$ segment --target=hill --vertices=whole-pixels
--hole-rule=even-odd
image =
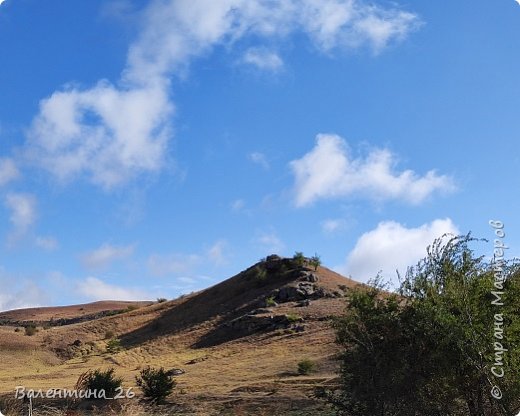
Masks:
[[[344,294],[357,283],[324,267],[310,268],[292,259],[271,256],[233,277],[205,290],[171,301],[150,305],[142,304],[136,309],[115,315],[69,325],[52,327],[29,337],[11,327],[0,327],[0,348],[3,362],[10,362],[9,368],[3,366],[0,370],[0,392],[10,392],[19,384],[31,388],[72,388],[81,374],[89,369],[113,367],[124,378],[126,386],[135,386],[134,377],[146,366],[164,367],[175,372],[178,385],[171,399],[190,415],[224,414],[281,414],[289,409],[313,409],[315,415],[320,405],[310,396],[315,387],[326,385],[335,379],[337,367],[334,334],[330,326],[330,317],[341,313],[345,307]],[[297,375],[297,362],[308,358],[316,363],[316,372],[309,375]],[[114,336],[120,339],[122,350],[112,353],[106,353],[107,342]],[[42,318],[36,314],[17,312],[23,317]],[[45,318],[51,315],[45,309]]]

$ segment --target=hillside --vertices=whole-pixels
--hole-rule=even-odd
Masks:
[[[171,400],[191,414],[225,414],[223,410],[240,408],[247,414],[251,408],[259,415],[261,408],[271,415],[274,409],[306,408],[317,404],[310,396],[315,387],[329,383],[336,377],[337,362],[333,359],[338,352],[328,318],[342,312],[345,307],[344,294],[357,283],[321,266],[316,270],[302,266],[292,260],[271,256],[265,260],[210,288],[172,301],[141,306],[137,309],[85,322],[49,328],[29,337],[11,327],[0,327],[0,348],[3,361],[11,364],[0,369],[0,392],[11,392],[17,384],[33,388],[73,388],[80,374],[89,369],[112,367],[124,378],[126,387],[135,386],[134,376],[145,366],[163,366],[168,369],[178,369],[177,386]],[[302,377],[296,373],[297,363],[303,359],[311,359],[317,364],[316,373]],[[106,344],[111,336],[118,336],[123,348],[120,352],[106,353]],[[34,311],[29,313],[18,311],[16,316],[42,320]],[[46,319],[50,316],[47,310],[42,309]]]

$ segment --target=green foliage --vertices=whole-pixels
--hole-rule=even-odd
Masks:
[[[520,276],[517,265],[512,264],[507,267],[504,289],[502,313],[506,322],[503,343],[509,348],[503,359],[504,377],[497,380],[490,371],[495,359],[494,317],[497,312],[496,306],[491,303],[494,279],[492,265],[485,263],[482,257],[476,257],[469,247],[472,238],[467,236],[437,241],[428,249],[428,256],[406,274],[399,295],[384,293],[378,279],[373,287],[352,289],[348,294],[349,311],[334,322],[338,342],[343,348],[341,359],[341,391],[328,397],[338,410],[338,414],[351,416],[399,414],[405,416],[456,415],[509,415],[519,408],[520,382],[517,376],[520,372],[520,309],[516,306],[520,295]],[[490,395],[491,384],[499,385],[504,395],[503,400],[494,400]]]
[[[109,354],[115,353],[121,350],[122,348],[120,340],[117,338],[112,338],[107,342],[106,349],[107,353],[111,353]]]
[[[304,266],[307,260],[303,253],[304,252],[295,252],[295,253],[292,258],[296,265],[300,267]]]
[[[104,339],[107,340],[109,340],[115,337],[115,333],[111,330],[107,330],[105,333]]]
[[[25,335],[27,336],[31,336],[35,335],[38,331],[35,325],[32,324],[30,325],[25,326]]]
[[[113,398],[122,386],[123,379],[115,376],[115,371],[113,367],[106,370],[97,369],[88,371],[80,376],[76,385],[76,389],[93,392],[96,391],[99,393],[103,389],[106,398]]]
[[[271,296],[266,298],[265,303],[267,307],[272,307],[277,305],[277,304],[275,300],[274,296]]]
[[[158,369],[147,367],[140,372],[140,376],[135,377],[137,384],[141,389],[145,397],[157,403],[163,402],[172,391],[176,384],[171,375],[168,374],[162,367]]]
[[[290,313],[286,315],[287,319],[290,323],[294,323],[299,322],[302,320],[302,317],[298,315],[293,313]]]
[[[297,363],[298,374],[303,375],[307,375],[311,373],[315,370],[315,362],[309,359],[304,359]]]
[[[317,254],[316,254],[309,259],[309,264],[313,267],[316,272],[318,268],[321,264],[321,260],[319,255]]]

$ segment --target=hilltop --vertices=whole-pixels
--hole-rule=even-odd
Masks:
[[[171,399],[193,414],[225,414],[226,409],[241,409],[247,414],[251,408],[258,414],[265,409],[266,414],[276,414],[273,409],[302,409],[319,405],[310,396],[315,387],[328,385],[336,379],[337,364],[335,357],[338,352],[330,324],[330,317],[342,313],[345,308],[344,295],[358,283],[323,267],[310,267],[300,261],[273,255],[230,278],[208,289],[169,301],[151,304],[143,303],[119,304],[119,313],[82,322],[42,329],[31,338],[10,326],[0,327],[0,358],[11,365],[0,369],[0,392],[11,392],[17,384],[31,388],[72,388],[80,374],[89,369],[113,367],[124,378],[126,386],[135,386],[134,376],[145,366],[162,366],[175,372],[178,385]],[[45,321],[59,312],[43,308],[8,312],[1,315],[6,319]],[[308,358],[316,363],[316,372],[306,376],[297,375],[297,362]],[[113,337],[119,338],[122,349],[118,352],[106,353],[106,344]],[[76,306],[58,310],[62,317],[74,317]],[[97,303],[87,308],[91,312],[97,307],[99,312],[115,304]]]

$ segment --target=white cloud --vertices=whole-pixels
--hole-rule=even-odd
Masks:
[[[208,257],[216,266],[220,266],[224,265],[228,263],[228,257],[226,252],[227,250],[227,242],[224,240],[220,240],[213,244],[210,248],[207,253]]]
[[[409,266],[413,266],[427,254],[426,249],[436,239],[447,233],[458,235],[459,231],[450,218],[439,219],[416,228],[408,228],[399,223],[392,221],[382,222],[374,229],[363,234],[358,240],[354,248],[348,255],[346,265],[338,268],[340,272],[350,275],[356,280],[365,282],[375,277],[380,270],[382,275],[397,285],[396,269],[403,275]]]
[[[242,199],[236,199],[231,203],[231,207],[232,211],[237,212],[238,212],[242,211],[245,207],[246,204],[244,200]]]
[[[105,300],[126,300],[130,301],[135,300],[148,300],[154,298],[144,290],[133,288],[128,288],[110,284],[103,281],[95,277],[89,277],[76,283],[76,291],[82,296],[92,301]]]
[[[276,72],[283,68],[284,63],[281,57],[275,52],[262,48],[249,48],[245,53],[242,59],[243,63],[251,65],[256,67],[261,70],[267,71]]]
[[[255,243],[261,246],[262,250],[268,254],[282,254],[285,249],[285,245],[283,242],[273,230],[269,232],[261,232],[255,239]]]
[[[18,178],[20,175],[19,171],[15,163],[12,159],[6,158],[0,158],[0,186],[5,185],[14,180]]]
[[[36,246],[44,250],[48,251],[52,251],[57,249],[59,245],[57,240],[53,237],[49,236],[37,236],[35,240],[35,242]]]
[[[81,256],[82,263],[85,267],[93,269],[98,268],[102,268],[108,266],[111,262],[129,257],[133,254],[136,245],[120,246],[114,246],[106,243],[98,248]]]
[[[189,274],[193,272],[194,268],[200,264],[202,260],[202,256],[195,254],[189,254],[187,255],[178,253],[174,253],[169,255],[152,254],[148,259],[148,270],[154,275],[161,276],[185,274]]]
[[[249,154],[249,158],[253,163],[257,164],[263,168],[263,169],[268,170],[270,169],[270,165],[265,154],[264,154],[260,152],[254,152]]]
[[[5,206],[11,211],[10,220],[14,228],[13,234],[10,237],[11,242],[23,237],[31,226],[34,224],[37,216],[36,199],[33,195],[24,193],[8,193],[5,198]]]
[[[7,0],[0,0],[0,5],[1,5]]]
[[[267,0],[165,0],[151,2],[143,13],[138,39],[129,47],[126,64],[119,81],[115,84],[102,80],[91,88],[67,87],[40,102],[40,109],[29,130],[26,155],[30,160],[62,181],[83,177],[108,190],[141,174],[159,172],[165,163],[172,134],[171,122],[174,108],[170,95],[171,78],[174,73],[181,74],[195,57],[209,53],[216,44],[231,45],[246,37],[258,42],[256,55],[250,50],[249,61],[272,68],[279,64],[274,54],[259,56],[263,40],[280,40],[294,33],[305,33],[318,49],[326,52],[367,45],[377,52],[393,40],[400,40],[417,27],[417,15],[394,8],[385,8],[366,3],[360,0],[289,0],[282,2]]]
[[[290,163],[295,179],[295,188],[296,206],[301,207],[321,199],[347,197],[353,195],[361,195],[377,201],[396,199],[412,204],[419,204],[435,192],[448,192],[453,191],[455,187],[451,178],[444,175],[439,175],[433,170],[428,171],[424,176],[419,176],[409,169],[399,173],[395,172],[396,156],[386,149],[376,149],[371,151],[366,158],[353,158],[350,154],[346,141],[337,135],[319,134],[316,140],[316,146],[308,153],[301,158]]]
[[[327,219],[321,223],[322,231],[329,234],[343,230],[348,227],[347,226],[347,221],[344,219]]]

